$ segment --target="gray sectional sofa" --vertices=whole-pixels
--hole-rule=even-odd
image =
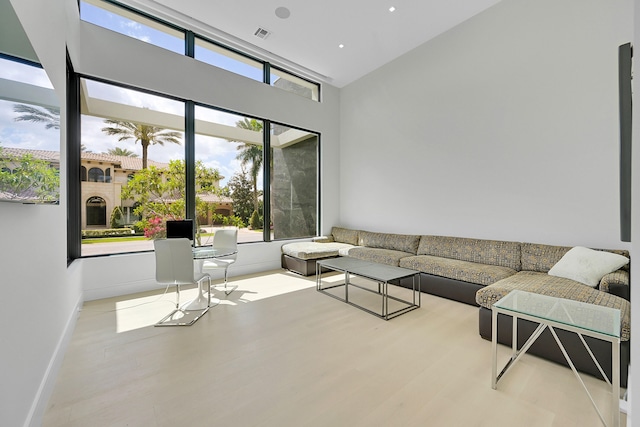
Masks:
[[[620,309],[622,329],[621,364],[621,386],[626,387],[629,359],[630,316],[629,265],[604,275],[594,288],[571,279],[548,274],[549,270],[568,253],[571,247],[517,242],[441,236],[392,234],[333,227],[330,235],[317,238],[312,242],[289,243],[282,247],[282,266],[303,275],[315,274],[315,260],[332,257],[347,256],[421,271],[421,291],[479,307],[479,334],[486,339],[491,339],[491,305],[513,289],[517,289],[597,304]],[[561,338],[577,368],[584,372],[599,377],[599,373],[577,336],[566,332]],[[564,357],[547,329],[528,352],[567,365]],[[594,354],[609,376],[611,371],[611,348],[608,342],[592,339],[587,339]],[[498,342],[511,346],[511,320],[509,316],[499,315]],[[520,346],[531,333],[535,325],[521,318],[518,329],[518,340]],[[609,252],[629,258],[628,250],[610,250]],[[398,284],[410,288],[410,282]]]

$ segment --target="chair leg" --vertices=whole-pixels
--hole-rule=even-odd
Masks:
[[[237,287],[237,285],[229,286],[228,288],[228,266],[226,266],[224,272],[224,283],[225,295],[227,295],[227,296],[234,291]]]
[[[237,290],[237,285],[228,286],[228,265],[224,270],[224,291],[227,296],[232,293],[236,288]],[[214,288],[221,285],[213,285],[213,289]]]
[[[184,310],[180,308],[180,285],[176,283],[176,308],[172,312],[168,314],[155,324],[154,326],[190,326],[194,323],[208,311],[210,307],[206,307],[204,310],[200,310],[199,309],[200,313],[194,317],[175,317],[178,313],[183,314],[189,310]]]

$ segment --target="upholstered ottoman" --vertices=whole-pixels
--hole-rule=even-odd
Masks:
[[[315,274],[316,270],[316,260],[330,258],[348,254],[348,250],[354,247],[354,245],[336,242],[296,242],[286,244],[282,246],[282,254],[281,259],[282,267],[305,276]]]

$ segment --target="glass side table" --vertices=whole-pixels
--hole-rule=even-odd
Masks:
[[[620,310],[566,299],[536,294],[518,290],[514,290],[492,305],[492,388],[496,390],[498,381],[520,358],[531,346],[545,329],[549,329],[573,372],[587,394],[603,424],[608,426],[605,420],[556,333],[555,328],[576,332],[606,382],[612,387],[612,425],[618,427],[620,423],[619,401],[620,395]],[[499,312],[513,317],[512,355],[500,373],[497,373],[497,319]],[[583,336],[593,337],[610,342],[612,350],[612,378],[609,380],[587,344]],[[519,350],[517,348],[517,322],[520,317],[540,324]]]

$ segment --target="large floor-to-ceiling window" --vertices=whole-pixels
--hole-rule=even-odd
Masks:
[[[279,124],[271,123],[270,130],[271,143],[270,180],[270,215],[274,239],[302,237],[314,235],[317,227],[318,197],[318,161],[319,139],[317,134],[303,130]]]
[[[219,175],[210,181],[213,185],[204,185],[196,174],[197,204],[200,208],[200,222],[209,223],[212,227],[230,225],[237,226],[242,230],[239,236],[241,242],[263,241],[263,221],[256,222],[254,217],[263,218],[263,186],[262,182],[263,162],[263,121],[257,119],[230,113],[203,106],[195,106],[195,154],[196,166],[210,164],[215,165]]]
[[[239,243],[245,243],[314,236],[318,233],[319,134],[287,124],[277,124],[268,117],[253,117],[223,108],[119,83],[71,73],[76,76],[78,96],[71,114],[80,114],[77,139],[71,136],[71,151],[79,157],[79,173],[72,172],[69,179],[82,181],[71,193],[79,206],[73,213],[79,223],[76,239],[81,239],[80,251],[70,258],[151,250],[153,239],[164,237],[166,220],[187,218],[196,221],[196,245],[210,244],[217,228],[230,226],[239,228]],[[291,92],[314,101],[319,101],[320,85],[238,51],[226,47],[208,38],[140,13],[115,1],[84,0],[80,2],[81,18],[85,21],[231,72]],[[185,84],[190,84],[189,76],[181,72],[174,77]]]
[[[314,236],[317,232],[319,144],[319,134],[215,108],[81,76],[80,81],[80,171],[79,199],[80,213],[78,219],[82,235],[81,256],[90,256],[151,250],[153,239],[165,237],[166,220],[190,218],[196,222],[196,245],[211,244],[216,228],[232,226],[239,228],[239,243]]]
[[[152,249],[152,239],[162,236],[163,224],[168,219],[181,219],[187,217],[184,203],[185,183],[184,102],[145,92],[87,78],[80,78],[80,112],[81,116],[80,159],[80,222],[82,233],[82,256]]]

